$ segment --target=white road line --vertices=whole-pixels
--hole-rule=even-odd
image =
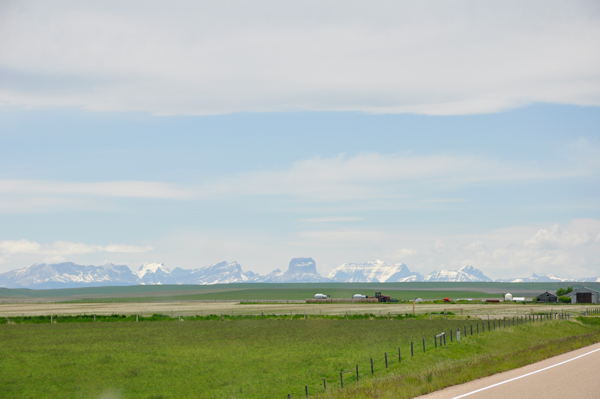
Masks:
[[[565,361],[556,364],[524,375],[517,377],[498,383],[464,394],[451,398],[452,399],[457,399],[465,397],[485,390],[513,381],[547,370],[564,364],[580,358],[586,356],[595,352],[600,351],[600,347],[599,349],[594,350]]]

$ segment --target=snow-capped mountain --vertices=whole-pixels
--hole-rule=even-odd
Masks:
[[[479,270],[473,267],[466,265],[457,270],[447,270],[435,271],[424,277],[422,281],[451,282],[465,282],[469,281],[478,282],[492,282],[493,280],[486,276]]]
[[[283,273],[278,269],[266,276],[260,281],[267,282],[284,282],[288,283],[295,282],[327,282],[332,280],[317,273],[316,268],[316,262],[311,258],[293,258],[289,264],[288,270],[284,273]]]
[[[222,262],[195,269],[186,269],[176,268],[172,271],[162,263],[152,263],[141,265],[135,273],[125,265],[106,264],[101,266],[85,266],[72,263],[46,264],[38,264],[0,274],[0,287],[13,288],[66,288],[90,286],[132,285],[189,284],[202,285],[253,282],[326,282],[331,280],[317,273],[315,261],[311,258],[296,258],[291,260],[287,272],[282,272],[278,269],[267,275],[259,275],[250,271],[244,272],[237,262]]]
[[[238,262],[222,262],[194,269],[184,269],[177,267],[172,271],[162,263],[151,263],[142,265],[134,272],[124,265],[105,264],[101,266],[91,266],[79,265],[69,262],[54,264],[38,264],[0,274],[0,287],[13,288],[64,288],[90,286],[176,284],[204,285],[255,282],[278,283],[349,282],[411,282],[415,281],[444,282],[491,282],[491,279],[472,266],[464,266],[457,270],[443,270],[434,272],[424,276],[417,272],[413,272],[402,262],[391,267],[379,259],[362,263],[345,263],[335,269],[327,276],[320,275],[317,271],[315,261],[311,258],[295,258],[290,261],[288,269],[284,272],[278,269],[266,275],[261,275],[248,271],[244,271]],[[592,282],[600,282],[600,276],[577,280],[562,279],[553,275],[538,276],[534,273],[531,277],[495,281],[502,282],[569,282],[573,281]]]
[[[89,266],[79,265],[69,262],[57,264],[37,264],[24,268],[13,270],[0,275],[0,287],[17,288],[31,288],[46,289],[85,286],[128,285],[139,284],[138,278],[127,266],[123,265],[106,264],[101,266]]]
[[[531,277],[511,279],[505,280],[495,280],[498,282],[510,282],[514,283],[523,282],[566,282],[577,281],[570,279],[563,279],[551,274],[543,276],[539,276],[534,273]],[[579,281],[596,281],[594,278],[589,280],[588,279],[576,280]]]
[[[158,285],[167,283],[171,275],[171,271],[161,263],[152,263],[141,265],[137,272],[133,273],[138,277],[140,284],[149,285]]]
[[[394,266],[389,266],[384,262],[380,260],[375,260],[362,263],[345,263],[329,273],[328,277],[332,280],[342,282],[393,282],[420,281],[422,277],[419,273],[411,272],[405,264],[397,264]]]
[[[600,282],[600,276],[598,276],[596,277],[585,278],[583,279],[577,281],[588,282]]]
[[[189,270],[178,268],[174,269],[167,282],[171,284],[197,284],[199,285],[222,284],[256,281],[256,274],[252,272],[243,272],[241,266],[236,262],[221,262],[216,264],[211,264],[203,268]]]

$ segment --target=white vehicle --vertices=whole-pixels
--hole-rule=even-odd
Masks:
[[[355,294],[351,297],[354,299],[365,299],[368,297],[365,295],[359,294]]]
[[[329,298],[329,296],[321,293],[318,293],[314,295],[314,299],[325,299]]]

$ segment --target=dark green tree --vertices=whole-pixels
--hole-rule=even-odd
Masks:
[[[565,290],[565,288],[560,288],[556,291],[556,295],[560,297],[568,294],[573,291],[573,287],[572,286],[568,286]]]

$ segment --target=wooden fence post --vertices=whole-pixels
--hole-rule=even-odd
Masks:
[[[450,330],[450,341],[453,342],[453,330]]]
[[[437,337],[438,336],[434,335],[435,348],[437,349]]]
[[[51,315],[51,325],[53,322],[53,315]]]
[[[422,340],[423,342],[423,351],[425,354],[425,338],[424,336]]]
[[[411,342],[411,357],[414,357],[414,355],[413,342]]]
[[[358,383],[359,380],[359,368],[357,363],[356,368],[356,379]]]
[[[388,369],[388,359],[387,352],[385,352],[385,361],[386,369]]]
[[[398,350],[399,362],[401,362],[401,351],[399,347]]]
[[[371,370],[372,374],[374,374],[373,358],[370,358]]]
[[[309,397],[308,392],[308,388],[306,385],[305,388],[306,398],[308,398]]]
[[[94,322],[96,322],[96,315],[94,315]]]
[[[326,378],[323,378],[324,391],[326,392],[327,391]]]
[[[343,388],[343,375],[341,371],[340,372],[340,378],[341,388]]]

